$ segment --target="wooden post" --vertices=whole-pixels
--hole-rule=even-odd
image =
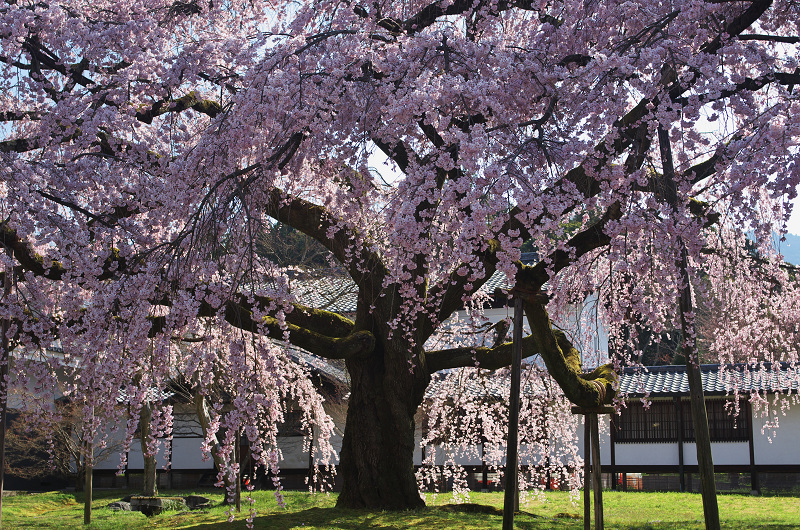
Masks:
[[[84,495],[85,499],[84,504],[84,524],[87,525],[91,523],[93,477],[93,446],[92,442],[85,442],[86,452],[84,459],[85,474]]]
[[[7,383],[8,379],[10,358],[10,344],[7,336],[10,325],[9,319],[4,318],[0,327],[0,333],[2,333],[2,350],[0,353],[0,527],[2,527],[2,498],[4,490],[5,450],[5,446],[7,422],[8,387]],[[13,268],[9,267],[5,269],[3,276],[3,299],[6,304],[11,293]]]
[[[754,427],[753,423],[755,418],[752,412],[752,406],[749,401],[745,401],[745,412],[749,419],[748,445],[749,453],[749,463],[751,479],[751,494],[756,494],[760,493],[760,488],[755,460],[754,443]]]
[[[602,482],[600,452],[599,439],[598,414],[594,413],[587,414],[590,422],[592,454],[592,483],[594,491],[594,499],[595,529],[600,530],[604,529],[603,516],[602,491]]]
[[[584,414],[584,454],[585,466],[584,489],[584,529],[589,530],[591,526],[591,514],[589,494],[591,484],[594,491],[595,513],[595,530],[602,530],[604,525],[602,503],[602,484],[598,418],[598,414],[615,414],[616,410],[610,406],[587,408],[573,406],[571,410],[573,414]]]
[[[694,320],[689,316],[694,314],[690,280],[687,248],[679,234],[676,238],[679,250],[679,255],[676,261],[680,274],[680,280],[683,284],[678,293],[678,306],[680,317],[687,376],[689,387],[692,420],[694,428],[699,473],[701,480],[701,494],[703,503],[704,515],[707,530],[720,530],[720,523],[713,463],[699,359],[697,352]],[[674,211],[678,212],[678,190],[674,178],[675,173],[671,145],[668,132],[663,126],[658,126],[658,133],[660,152],[662,162],[664,185],[663,197]]]
[[[611,478],[610,485],[612,490],[617,490],[616,453],[615,455],[616,435],[615,436],[616,427],[614,419],[616,416],[612,415],[610,425],[610,474]]]
[[[590,480],[591,474],[591,430],[588,415],[584,415],[584,530],[591,530],[591,484]]]
[[[235,496],[235,506],[236,512],[241,512],[241,484],[242,480],[241,459],[241,450],[240,446],[241,442],[241,430],[237,430],[234,451],[234,455],[237,466]]]
[[[482,461],[481,464],[481,476],[482,486],[481,491],[489,492],[488,483],[488,467],[486,463],[485,454],[485,437],[482,437],[481,448],[481,457]]]
[[[678,423],[678,451],[679,473],[680,492],[686,492],[686,481],[684,463],[684,426],[681,399],[680,397],[673,397],[676,408],[676,411]]]
[[[523,304],[521,296],[518,292],[514,299],[514,320],[511,374],[511,385],[509,401],[509,418],[507,446],[507,458],[505,476],[504,509],[503,518],[503,530],[513,530],[514,513],[518,506],[518,498],[517,494],[518,484],[517,470],[518,456],[518,434],[521,370],[521,360],[523,317]]]
[[[310,436],[308,459],[308,469],[307,476],[309,487],[313,488],[317,485],[314,482],[314,457],[313,453],[314,449],[314,425],[309,425],[309,438]]]

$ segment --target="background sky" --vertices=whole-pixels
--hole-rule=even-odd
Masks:
[[[792,215],[788,224],[788,232],[791,234],[800,236],[800,204],[798,204],[798,201],[795,201],[794,207]]]

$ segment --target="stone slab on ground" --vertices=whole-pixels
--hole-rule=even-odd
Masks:
[[[148,516],[156,515],[169,510],[183,510],[188,509],[187,504],[183,497],[157,497],[131,496],[131,506],[132,510],[141,512]]]

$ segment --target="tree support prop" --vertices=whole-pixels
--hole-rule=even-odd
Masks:
[[[614,408],[609,406],[586,408],[573,406],[571,410],[575,414],[581,414],[585,415],[584,424],[584,452],[585,466],[584,489],[584,530],[591,530],[591,502],[589,496],[590,486],[594,491],[594,500],[595,508],[594,513],[595,529],[600,530],[604,529],[602,493],[602,485],[598,414],[612,414],[616,412]],[[589,480],[591,475],[591,484]]]
[[[520,400],[522,344],[523,312],[523,302],[521,296],[516,296],[514,300],[513,345],[511,371],[511,381],[508,428],[507,453],[505,477],[505,489],[503,523],[503,530],[513,530],[514,513],[518,508],[518,478],[517,473],[518,449],[519,406]]]
[[[84,525],[89,525],[91,522],[92,508],[93,472],[93,446],[92,442],[86,442],[85,467],[85,475],[84,494],[85,498],[84,505]]]

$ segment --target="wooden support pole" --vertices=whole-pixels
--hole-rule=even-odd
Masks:
[[[591,530],[591,483],[590,479],[591,475],[591,430],[588,415],[584,415],[584,420],[584,530]]]
[[[617,484],[616,459],[616,435],[615,437],[616,426],[614,421],[614,417],[612,414],[610,425],[610,478],[611,476],[610,484],[611,490],[617,490]]]
[[[313,424],[309,426],[309,436],[310,440],[309,442],[308,465],[307,479],[308,481],[309,487],[313,488],[317,487],[314,481],[314,426]]]
[[[749,461],[751,484],[751,494],[760,494],[760,486],[758,478],[758,474],[755,462],[754,439],[754,425],[753,425],[755,418],[752,411],[752,406],[749,401],[745,401],[745,415],[746,413],[749,421],[748,441]]]
[[[84,496],[85,497],[84,506],[84,524],[87,525],[91,523],[93,488],[93,446],[92,442],[85,442],[86,451],[84,463],[85,471]]]
[[[486,463],[485,452],[485,444],[486,442],[485,437],[482,437],[481,448],[481,478],[482,486],[481,491],[489,492],[488,485],[488,467]]]
[[[686,492],[686,481],[684,463],[684,429],[683,412],[681,398],[677,396],[673,398],[676,408],[676,413],[678,421],[678,450],[679,472],[679,476],[680,492]]]
[[[682,238],[677,234],[676,241],[679,251],[676,262],[679,270],[682,286],[679,290],[678,303],[683,339],[683,352],[685,357],[686,371],[689,387],[691,412],[695,435],[698,469],[701,480],[701,495],[703,503],[704,516],[707,530],[720,530],[720,523],[708,422],[701,376],[700,363],[696,346],[695,328],[687,248]],[[663,193],[665,202],[671,206],[674,212],[678,212],[678,189],[674,179],[675,173],[671,145],[668,131],[662,126],[658,126],[659,144],[663,171],[664,189]]]
[[[234,450],[235,461],[237,465],[235,495],[235,509],[237,513],[241,511],[241,485],[242,481],[241,456],[241,430],[239,429],[236,434],[236,438]]]
[[[590,422],[591,435],[592,463],[592,482],[594,493],[594,501],[595,529],[600,530],[604,529],[603,516],[602,489],[601,463],[600,454],[598,416],[595,412],[587,415]]]
[[[512,350],[511,381],[508,428],[507,455],[505,477],[504,511],[503,518],[503,530],[513,530],[514,513],[518,506],[518,498],[517,494],[518,484],[517,470],[518,458],[518,431],[521,376],[521,360],[523,317],[523,304],[521,296],[517,295],[514,299],[513,346]]]
[[[610,406],[604,406],[588,408],[573,406],[571,410],[573,414],[584,414],[584,456],[585,470],[584,483],[584,530],[590,530],[591,522],[590,489],[594,489],[595,515],[595,526],[596,530],[602,530],[603,526],[602,493],[602,485],[598,418],[598,414],[615,414],[616,410]]]
[[[0,327],[0,333],[2,333],[2,350],[0,353],[0,529],[2,526],[2,498],[4,490],[5,454],[7,419],[8,389],[8,380],[10,357],[10,342],[7,335],[10,327],[10,319],[4,318]],[[7,267],[4,272],[3,293],[3,300],[7,303],[11,293],[13,268]]]

